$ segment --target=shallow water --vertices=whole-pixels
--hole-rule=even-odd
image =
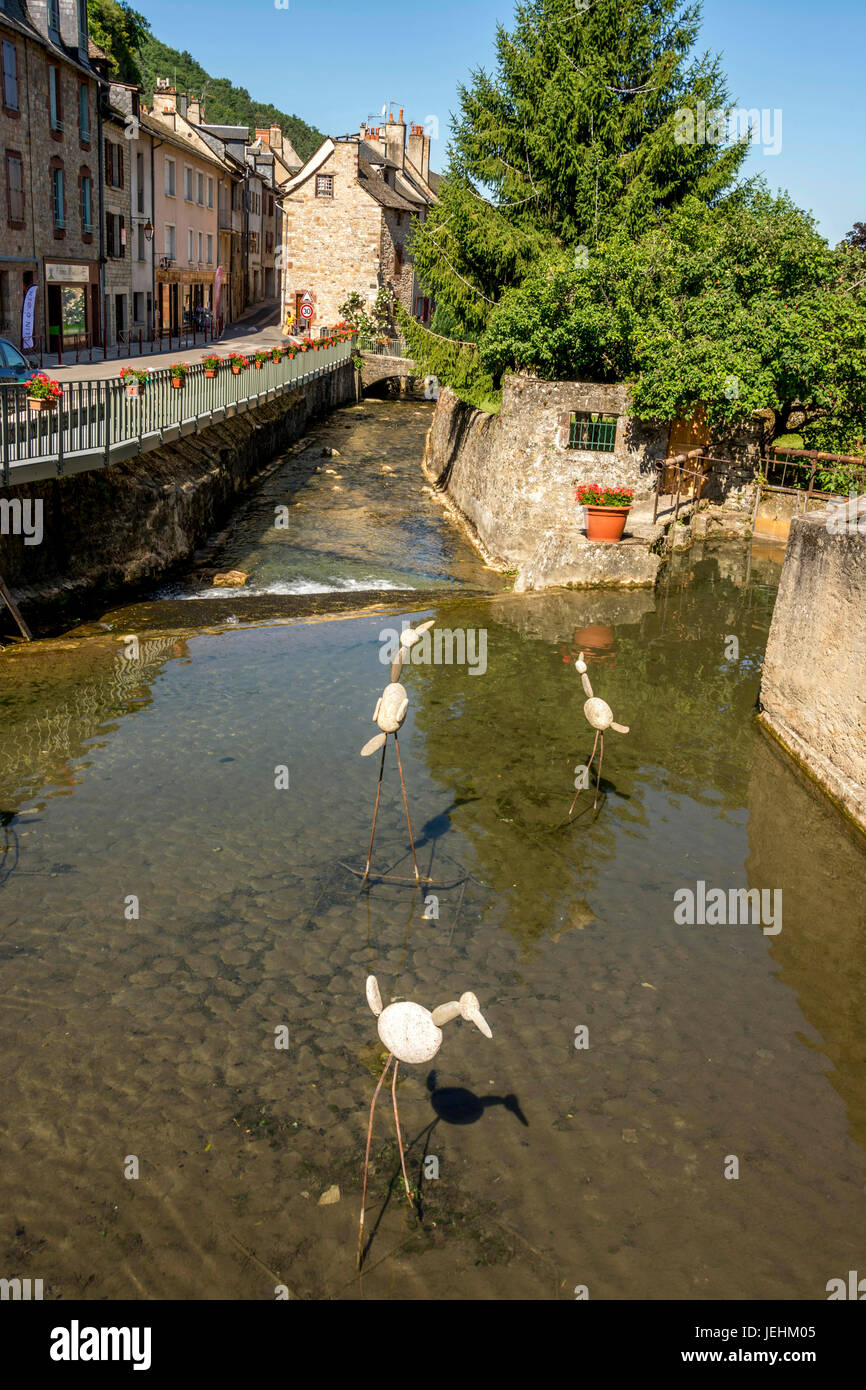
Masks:
[[[115,630],[2,655],[0,774],[0,913],[4,980],[0,1236],[5,1274],[44,1278],[47,1297],[271,1298],[281,1282],[300,1298],[569,1298],[584,1284],[592,1298],[824,1298],[826,1282],[862,1265],[866,1131],[863,845],[755,726],[754,709],[779,557],[728,546],[683,560],[657,593],[434,594],[415,607],[197,633],[158,630],[159,604],[112,620]],[[422,873],[435,879],[429,890],[356,878],[366,854],[379,760],[358,757],[388,671],[380,660],[382,630],[419,617],[487,634],[485,674],[457,665],[413,665],[404,673],[412,707],[400,741]],[[424,1208],[419,1225],[401,1204],[389,1098],[378,1107],[366,1229],[371,1243],[362,1285],[354,1272],[364,1134],[381,1051],[363,987],[373,970],[386,998],[413,998],[429,1007],[474,989],[494,1034],[490,1042],[466,1022],[448,1024],[435,1066],[400,1069],[400,1114]],[[676,925],[674,892],[697,884],[782,890],[783,927]],[[631,733],[607,737],[598,817],[585,791],[569,824],[574,770],[591,752],[573,660],[583,648],[594,687]],[[387,761],[373,868],[403,878],[412,867],[393,751]],[[139,661],[127,661],[117,634],[141,630]],[[342,1200],[319,1208],[318,1197],[336,1183]],[[123,1176],[134,1154],[141,1176]]]

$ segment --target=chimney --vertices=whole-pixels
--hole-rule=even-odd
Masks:
[[[389,117],[389,122],[383,132],[386,155],[402,170],[404,166],[406,135],[406,126],[403,120],[403,112],[401,108],[399,121],[394,121],[393,116]]]
[[[431,142],[431,138],[425,135],[423,125],[412,125],[408,143],[408,156],[410,161],[425,181],[429,183]]]
[[[191,124],[200,125],[203,118],[203,114],[199,100],[192,98],[188,103],[186,113],[186,118]]]
[[[262,129],[256,128],[254,133],[256,141],[260,143],[263,150],[270,150],[270,133],[269,129]]]
[[[270,138],[269,143],[272,150],[278,154],[281,154],[283,149],[283,133],[280,126],[275,125],[270,128],[269,134]]]
[[[174,88],[170,87],[166,79],[159,79],[157,91],[153,95],[153,108],[155,112],[162,114],[175,114],[177,109],[176,102],[176,94]]]
[[[188,106],[188,102],[186,94],[182,94],[180,97],[179,111],[181,116],[185,118],[187,113]]]

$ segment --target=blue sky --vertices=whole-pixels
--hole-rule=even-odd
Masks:
[[[438,0],[434,3],[351,0],[287,0],[243,0],[132,0],[164,43],[189,51],[209,71],[248,88],[253,97],[297,114],[328,133],[355,131],[363,118],[377,114],[388,100],[405,108],[407,118],[423,124],[431,115],[439,119],[440,141],[434,146],[433,167],[443,168],[450,115],[456,108],[456,89],[475,66],[492,66],[495,22],[511,23],[513,0]],[[785,187],[799,204],[814,213],[824,234],[835,244],[856,221],[866,221],[866,84],[862,75],[866,56],[866,3],[853,0],[704,0],[703,46],[721,52],[734,100],[743,107],[781,113],[781,151],[774,155],[753,147],[747,169],[764,172],[772,188]]]

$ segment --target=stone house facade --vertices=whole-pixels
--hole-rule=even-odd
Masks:
[[[5,0],[0,10],[0,222],[3,234],[0,244],[0,332],[20,345],[22,303],[28,287],[37,285],[34,345],[52,351],[101,341],[99,192],[100,172],[98,91],[101,78],[91,58],[85,0]]]
[[[311,295],[314,311],[311,329],[335,324],[341,317],[339,307],[351,292],[359,292],[370,305],[381,287],[388,285],[407,312],[426,321],[424,305],[419,306],[417,281],[407,249],[415,218],[422,220],[436,200],[429,164],[430,141],[420,127],[413,127],[409,138],[402,118],[379,128],[362,127],[359,135],[327,140],[283,189],[281,201],[284,218],[282,284],[283,323],[299,328],[304,323],[299,312],[305,295]]]
[[[102,244],[104,259],[103,283],[104,287],[103,328],[106,343],[110,346],[126,343],[130,331],[132,266],[132,201],[131,196],[133,147],[135,143],[127,134],[136,127],[127,124],[127,114],[105,101],[102,120],[103,206]]]

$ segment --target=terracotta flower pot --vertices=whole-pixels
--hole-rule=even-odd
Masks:
[[[142,384],[138,382],[130,382],[125,386],[126,395],[131,398],[138,398],[142,393]]]
[[[56,403],[56,398],[52,397],[40,398],[34,398],[30,397],[28,401],[30,409],[38,412],[47,410],[53,408]]]
[[[185,387],[186,383],[184,378],[176,377],[172,377],[172,387],[175,389],[182,389]]]
[[[264,367],[264,363],[259,362],[255,362],[254,365],[255,369],[260,370]]]
[[[240,375],[242,368],[236,365],[232,365],[232,374],[236,375]]]
[[[213,379],[216,375],[216,369],[205,368],[205,377]]]
[[[585,509],[587,518],[587,539],[592,542],[614,543],[621,540],[631,507],[593,506],[588,504]]]

